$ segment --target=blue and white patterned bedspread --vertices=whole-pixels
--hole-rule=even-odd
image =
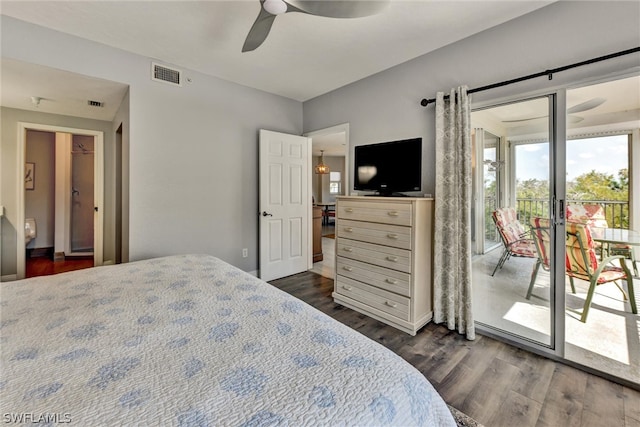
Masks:
[[[288,294],[216,258],[188,254],[1,284],[1,339],[0,403],[3,422],[56,421],[79,425],[171,425],[188,426],[355,425],[368,426],[397,425],[456,426],[446,405],[424,376],[397,355]]]

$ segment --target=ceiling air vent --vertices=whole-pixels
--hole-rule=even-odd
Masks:
[[[170,68],[166,66],[155,63],[152,63],[152,80],[166,83],[174,85],[181,86],[181,71],[177,69]]]
[[[100,101],[88,100],[88,105],[94,107],[103,107],[104,104],[101,102]]]

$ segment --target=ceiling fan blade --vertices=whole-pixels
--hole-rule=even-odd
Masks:
[[[312,15],[335,18],[354,18],[370,16],[379,13],[388,7],[390,0],[361,0],[357,1],[339,0],[334,0],[330,1],[324,0],[286,0],[287,4],[299,10],[296,11],[304,12]],[[288,12],[294,10],[286,10]]]
[[[545,118],[549,117],[545,115],[546,116],[541,116],[522,119],[508,120],[504,120],[501,122],[506,123],[515,123],[528,121]],[[583,117],[577,116],[568,115],[567,118],[569,123],[577,123],[583,121],[584,119]]]
[[[273,15],[266,11],[261,6],[260,12],[249,32],[242,49],[242,52],[252,51],[259,47],[265,40],[269,33],[275,19],[277,15]]]
[[[592,99],[576,105],[567,109],[567,114],[577,113],[593,109],[597,107],[607,100],[603,98],[594,98]]]
[[[293,12],[297,12],[325,17],[340,18],[353,18],[369,16],[380,12],[388,6],[390,0],[361,0],[357,1],[349,0],[282,0],[271,2],[271,0],[260,0],[261,9],[259,15],[251,28],[243,46],[242,52],[252,51],[259,47],[265,40],[270,31],[277,14]],[[280,9],[280,5],[286,5],[286,9]],[[276,3],[267,5],[267,2]]]
[[[539,119],[548,117],[546,114],[545,116],[541,116],[525,118],[522,119],[506,120],[501,121],[504,123],[514,123],[527,121]]]

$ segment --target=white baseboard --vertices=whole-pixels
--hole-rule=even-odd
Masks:
[[[258,270],[254,270],[252,271],[247,271],[247,273],[253,276],[258,277],[259,272]]]
[[[17,274],[12,274],[14,275],[9,275],[1,276],[0,278],[0,282],[6,282],[13,281],[17,280]]]

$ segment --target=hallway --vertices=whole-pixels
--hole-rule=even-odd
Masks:
[[[83,256],[79,257],[68,257],[64,260],[58,261],[52,261],[49,257],[43,256],[42,257],[26,258],[26,272],[25,277],[28,278],[40,276],[50,275],[93,267],[94,261],[93,256],[87,257]]]

